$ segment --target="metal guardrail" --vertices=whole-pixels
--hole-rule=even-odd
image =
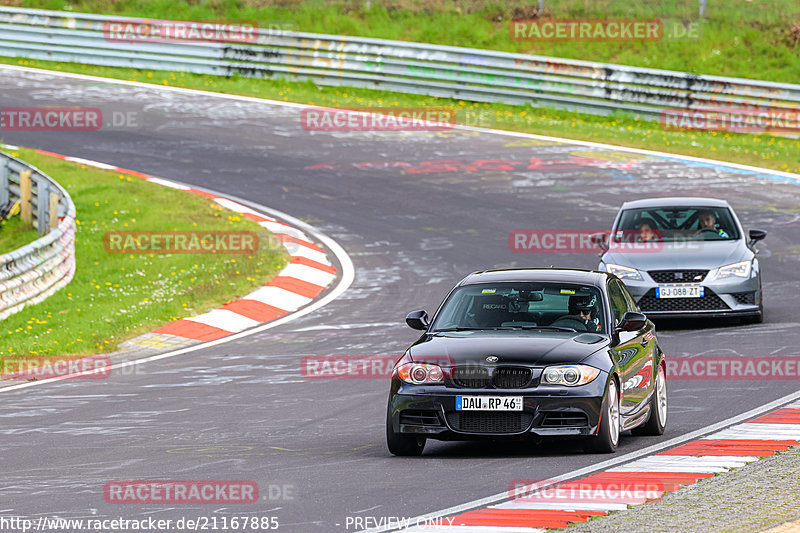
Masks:
[[[702,110],[721,107],[780,113],[800,111],[800,85],[714,76],[484,50],[377,39],[258,29],[254,32],[252,42],[189,41],[167,42],[123,42],[110,38],[109,23],[146,24],[156,22],[133,18],[8,7],[0,7],[0,55],[90,64],[223,75],[310,80],[323,85],[352,86],[480,101],[547,107],[604,115],[620,110],[654,121],[667,109]]]
[[[74,245],[76,209],[67,191],[51,178],[35,168],[16,158],[0,152],[0,206],[9,201],[20,201],[23,220],[27,212],[29,222],[33,223],[42,237],[31,243],[9,253],[0,255],[0,321],[26,306],[40,302],[71,281],[76,269]]]
[[[153,24],[145,19],[7,7],[0,7],[0,54],[26,58],[208,74],[310,80],[322,85],[351,86],[481,101],[554,108],[604,115],[620,110],[656,121],[666,109],[700,110],[723,107],[777,113],[800,110],[800,85],[714,76],[538,56],[408,42],[261,29],[254,32],[252,42],[191,41],[125,42],[113,39],[109,23]]]

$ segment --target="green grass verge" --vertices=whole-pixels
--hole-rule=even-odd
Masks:
[[[699,0],[545,0],[544,18],[647,18],[678,19],[699,29],[698,37],[684,41],[664,40],[657,42],[523,42],[512,40],[508,25],[512,19],[537,17],[537,2],[529,0],[326,0],[162,0],[10,0],[10,4],[28,7],[167,19],[200,20],[257,21],[261,27],[277,27],[310,32],[375,37],[589,60],[700,73],[797,83],[800,71],[800,3],[795,0],[707,0],[706,16],[699,18]]]
[[[666,131],[656,122],[638,120],[624,113],[606,117],[521,106],[469,102],[443,98],[350,88],[321,87],[309,82],[291,82],[280,79],[261,79],[199,75],[184,73],[138,70],[0,57],[0,63],[4,63],[165,85],[326,106],[347,107],[408,107],[451,106],[456,109],[459,122],[471,125],[597,142],[715,159],[791,172],[800,173],[800,140],[764,135],[693,131]],[[454,132],[444,131],[437,134],[449,137]]]
[[[8,219],[0,221],[0,254],[9,252],[31,243],[39,238],[38,232],[29,224],[23,224],[18,214]]]
[[[205,197],[149,183],[138,178],[73,163],[21,149],[10,153],[37,167],[60,183],[72,196],[77,212],[76,254],[77,272],[72,282],[39,304],[28,307],[0,322],[0,359],[48,355],[89,354],[112,351],[120,342],[173,320],[206,311],[254,290],[273,277],[286,263],[287,255],[271,234],[252,221],[225,209]],[[104,249],[103,236],[110,230],[170,231],[175,230],[211,231],[220,230],[245,230],[258,232],[260,240],[258,251],[252,254],[110,254]]]

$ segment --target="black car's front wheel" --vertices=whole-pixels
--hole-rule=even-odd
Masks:
[[[391,412],[391,405],[387,407],[386,428],[386,434],[387,446],[391,454],[398,456],[418,456],[422,454],[426,443],[426,438],[411,435],[405,435],[395,432],[392,425]]]
[[[617,385],[614,379],[610,379],[603,407],[597,436],[590,437],[586,447],[588,451],[596,453],[612,453],[616,451],[618,445],[620,434],[620,399]]]

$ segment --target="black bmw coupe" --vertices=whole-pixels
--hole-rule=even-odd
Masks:
[[[637,435],[662,435],[667,417],[666,363],[652,323],[641,313],[624,285],[613,273],[549,268],[482,271],[468,275],[453,288],[430,322],[425,311],[414,311],[405,318],[409,326],[425,332],[396,363],[392,375],[386,422],[387,445],[393,455],[421,455],[427,439],[450,440],[509,437],[583,437],[590,452],[607,453],[616,451],[621,431],[630,430]]]

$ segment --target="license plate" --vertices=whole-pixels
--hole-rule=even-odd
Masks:
[[[700,298],[704,297],[704,287],[697,285],[687,285],[683,286],[661,286],[656,288],[656,298]]]
[[[521,411],[523,408],[523,398],[519,396],[514,397],[502,396],[456,396],[456,411]]]

